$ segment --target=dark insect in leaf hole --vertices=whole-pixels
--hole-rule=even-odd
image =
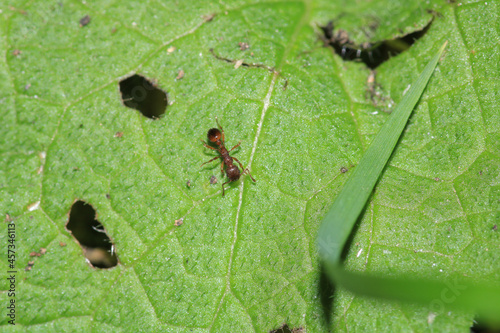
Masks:
[[[225,140],[225,136],[224,131],[222,127],[219,123],[216,116],[216,121],[218,128],[213,128],[208,131],[207,136],[209,142],[216,145],[216,148],[211,146],[202,140],[203,145],[207,148],[218,151],[220,155],[206,162],[201,165],[202,166],[215,160],[222,157],[221,169],[221,173],[224,173],[224,164],[226,167],[226,174],[229,180],[222,184],[222,197],[225,194],[224,185],[234,181],[238,180],[242,174],[248,174],[254,183],[256,181],[252,176],[247,168],[245,169],[241,162],[235,157],[230,156],[229,153],[240,146],[241,141],[228,151],[224,144]],[[241,168],[242,172],[237,166],[233,164],[233,160],[237,162]]]

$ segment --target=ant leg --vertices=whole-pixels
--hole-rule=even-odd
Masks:
[[[240,166],[242,170],[242,173],[247,174],[250,176],[253,182],[257,182],[256,181],[252,176],[250,173],[249,169],[247,168],[245,169],[241,162],[236,158],[234,157],[231,158],[236,161]]]
[[[199,167],[201,167],[206,164],[211,162],[217,159],[218,158],[220,158],[220,156],[216,156],[218,157],[215,157],[212,159],[204,163]]]
[[[230,152],[239,147],[241,143],[241,140],[239,143],[229,150],[229,152]]]
[[[225,192],[224,187],[225,185],[231,182],[230,180],[222,184],[222,192],[223,190],[222,196],[224,196]]]
[[[237,164],[238,162],[242,170],[244,170],[244,168],[241,162],[235,157],[230,157],[237,162]]]
[[[218,121],[218,119],[216,116],[216,122],[218,126],[222,133],[222,142],[225,142],[225,136],[224,131],[222,127]]]
[[[221,173],[224,174],[224,161],[222,161],[221,164]]]
[[[254,183],[255,182],[257,181],[252,177],[252,175],[250,173],[249,169],[247,168],[242,172],[248,174]]]
[[[206,148],[212,149],[213,150],[217,150],[217,148],[212,147],[206,143],[202,140],[200,138],[200,140]]]

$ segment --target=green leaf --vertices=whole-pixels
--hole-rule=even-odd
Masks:
[[[448,50],[415,109],[345,253],[348,271],[393,278],[404,276],[445,280],[458,276],[472,283],[485,280],[496,283],[499,277],[500,236],[494,227],[499,221],[500,118],[498,114],[498,41],[497,3],[471,2],[370,1],[350,4],[328,1],[230,1],[176,1],[118,2],[18,0],[0,9],[0,213],[10,215],[16,226],[16,327],[10,326],[4,311],[1,321],[3,331],[91,331],[268,332],[286,323],[290,329],[302,327],[308,332],[353,331],[467,331],[476,314],[444,307],[439,309],[376,300],[355,295],[338,285],[334,291],[323,276],[314,241],[320,225],[335,197],[394,108],[444,41],[449,40]],[[431,24],[426,34],[407,50],[383,63],[373,74],[362,62],[345,62],[320,40],[321,28],[333,19],[336,29],[344,29],[355,43],[376,42],[402,36]],[[91,204],[115,246],[119,260],[117,268],[100,270],[89,267],[79,245],[65,227],[75,198]],[[224,128],[228,147],[243,142],[233,153],[256,178],[256,184],[247,177],[228,185],[222,198],[220,163],[199,166],[215,155],[200,143],[217,116]],[[165,115],[155,121],[122,104],[119,82],[134,73],[148,78],[169,94]],[[7,253],[8,230],[5,222],[0,241]],[[4,308],[11,298],[2,291],[0,301]],[[42,248],[48,252],[38,258],[29,256]],[[1,290],[10,290],[8,280],[2,277]],[[91,18],[87,25],[79,26],[85,14]],[[9,264],[3,259],[0,268],[5,273]],[[212,174],[218,178],[217,184],[209,184]],[[247,51],[240,48],[240,42],[249,44]],[[173,225],[182,217],[182,226]]]

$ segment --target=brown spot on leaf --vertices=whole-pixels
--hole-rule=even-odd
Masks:
[[[31,271],[32,268],[35,262],[33,261],[29,261],[27,266],[25,267],[25,271]]]
[[[213,14],[203,15],[202,18],[204,21],[204,22],[208,22],[212,21],[217,14],[215,13],[211,13]]]
[[[181,71],[180,69],[176,77],[176,80],[180,80],[184,77],[185,73],[184,70],[181,69]]]
[[[240,48],[241,51],[244,51],[248,49],[249,48],[249,44],[245,42],[239,42],[238,44]]]

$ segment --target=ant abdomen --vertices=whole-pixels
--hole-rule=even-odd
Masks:
[[[239,168],[236,166],[234,165],[226,169],[226,174],[230,181],[235,181],[239,179],[241,174]]]

